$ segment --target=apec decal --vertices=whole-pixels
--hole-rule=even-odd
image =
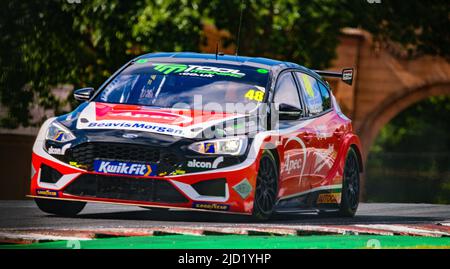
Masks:
[[[210,169],[210,168],[214,169],[216,168],[223,162],[224,158],[223,156],[217,158],[212,162],[204,162],[198,161],[195,159],[188,161],[187,166],[191,168],[197,168]]]
[[[284,147],[285,149],[284,164],[281,171],[282,178],[289,178],[294,177],[299,179],[298,185],[301,183],[301,178],[303,174],[306,163],[306,146],[303,141],[299,138],[295,136],[291,138],[285,143]]]
[[[297,174],[298,171],[299,173],[302,166],[302,161],[299,155],[300,154],[301,156],[301,152],[300,152],[296,154],[286,154],[285,161],[284,160],[285,164],[283,171],[287,174],[289,175],[292,173]]]
[[[112,161],[94,160],[94,171],[99,173],[112,174],[128,175],[135,176],[153,176],[157,175],[157,166],[154,164],[146,164],[126,162]]]

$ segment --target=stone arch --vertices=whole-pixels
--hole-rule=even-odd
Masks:
[[[360,137],[363,149],[365,149],[363,157],[366,161],[371,147],[383,126],[393,119],[398,114],[410,106],[432,96],[450,95],[450,81],[446,81],[444,82],[440,82],[428,84],[413,88],[408,88],[398,91],[394,94],[392,94],[382,102],[378,106],[376,110],[368,115],[363,121],[363,123],[359,130]]]

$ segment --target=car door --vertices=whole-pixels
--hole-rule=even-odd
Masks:
[[[278,131],[281,150],[280,157],[280,176],[279,197],[283,197],[293,196],[304,191],[302,182],[306,167],[311,160],[306,157],[309,156],[308,151],[310,147],[309,140],[312,133],[307,133],[303,128],[306,124],[304,116],[294,120],[279,120],[274,129]],[[305,110],[304,105],[301,100],[300,95],[300,91],[296,83],[292,72],[284,72],[278,77],[273,100],[276,110],[280,104],[285,104]]]
[[[307,157],[311,160],[305,170],[305,179],[304,183],[306,188],[314,189],[327,184],[326,179],[336,159],[338,148],[335,137],[340,127],[340,123],[332,112],[331,98],[329,90],[322,82],[311,76],[305,73],[296,72],[295,75],[299,84],[301,85],[302,95],[305,101],[305,105],[307,109],[308,117],[311,121],[308,127],[307,131],[311,134],[309,156]]]

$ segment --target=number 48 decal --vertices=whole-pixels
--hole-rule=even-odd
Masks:
[[[250,89],[245,95],[245,98],[259,102],[262,102],[264,98],[264,92],[259,90]]]

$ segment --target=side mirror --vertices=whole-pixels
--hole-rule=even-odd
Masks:
[[[74,91],[74,98],[78,101],[84,102],[85,101],[89,100],[92,96],[95,90],[93,89],[95,88],[82,88]]]
[[[300,118],[303,114],[303,110],[300,108],[295,107],[291,105],[283,103],[281,103],[278,108],[279,118],[279,120],[296,120]]]

